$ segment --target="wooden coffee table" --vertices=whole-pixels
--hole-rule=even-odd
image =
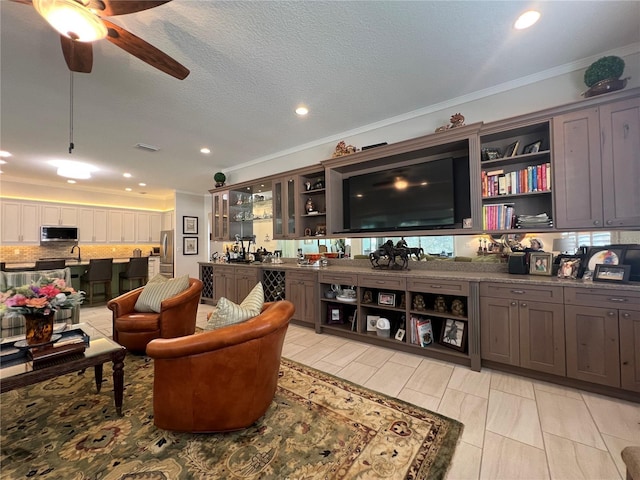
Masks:
[[[0,365],[0,394],[9,391],[90,367],[94,367],[97,391],[100,392],[103,373],[103,364],[109,361],[113,362],[113,376],[115,405],[118,415],[122,416],[122,410],[124,383],[124,360],[126,353],[126,348],[103,335],[88,323],[82,323],[68,326],[68,330],[80,329],[90,337],[90,341],[84,353],[58,358],[34,369],[33,363],[25,356],[21,358],[9,360]],[[0,344],[0,348],[11,348],[14,342],[24,339],[24,335],[3,339]]]

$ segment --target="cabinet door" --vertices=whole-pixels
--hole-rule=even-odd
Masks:
[[[520,366],[525,368],[565,376],[565,339],[564,308],[562,304],[553,304],[541,302],[519,301],[520,342]]]
[[[274,239],[279,239],[294,238],[297,232],[296,217],[296,205],[295,201],[296,187],[296,179],[292,176],[273,182],[273,235]]]
[[[23,204],[21,207],[21,217],[20,221],[21,241],[24,243],[39,243],[40,239],[40,235],[39,228],[40,224],[39,217],[39,210],[37,205],[33,204]]]
[[[162,215],[162,230],[173,230],[174,228],[173,223],[174,225],[173,218],[173,211],[167,211],[169,212],[164,212]]]
[[[108,241],[114,243],[119,243],[123,241],[122,212],[113,210],[108,212]]]
[[[620,344],[621,380],[621,387],[624,389],[640,392],[640,312],[634,311],[620,311],[619,316]]]
[[[20,203],[6,202],[2,202],[2,243],[11,242],[21,242],[21,214],[22,206]]]
[[[236,290],[234,267],[226,266],[216,266],[213,270],[213,289],[214,301],[217,302],[222,297],[224,297],[235,302],[236,296],[235,290]]]
[[[90,208],[80,208],[78,216],[79,241],[82,243],[91,243],[95,241],[94,234],[94,209]]]
[[[595,383],[616,387],[620,387],[620,371],[618,311],[614,309],[576,306],[565,306],[566,363],[568,377]]]
[[[93,241],[97,243],[106,243],[108,238],[107,236],[108,226],[108,214],[107,210],[101,209],[94,209],[94,220]]]
[[[41,209],[41,223],[44,225],[53,225],[76,226],[78,222],[78,210],[76,207],[72,207],[55,205],[43,205]]]
[[[123,224],[122,228],[123,236],[123,242],[128,243],[132,243],[136,241],[135,231],[136,219],[136,215],[134,212],[130,212],[126,211],[128,212],[123,212]]]
[[[240,303],[242,302],[256,285],[258,281],[258,273],[257,269],[253,269],[237,268],[235,274],[235,302]]]
[[[160,237],[162,217],[161,214],[155,213],[150,213],[149,217],[150,243],[160,243]]]
[[[294,315],[292,318],[311,325],[315,325],[317,308],[317,282],[313,279],[296,278],[296,276],[288,274],[285,278],[286,289],[285,297],[293,303],[295,307]]]
[[[145,212],[138,212],[137,215],[136,241],[140,243],[145,243],[150,241],[150,214]]]
[[[485,297],[480,299],[481,358],[484,359],[519,366],[520,353],[519,348],[519,331],[518,302],[511,299]]]
[[[553,118],[554,142],[554,186],[556,209],[554,223],[557,228],[584,228],[601,227],[603,218],[600,153],[600,134],[598,108],[591,108],[558,116]]]
[[[229,191],[223,191],[221,192],[212,193],[212,239],[218,241],[229,241]]]
[[[602,164],[602,177],[604,220],[604,227],[627,227],[640,225],[640,98],[635,98],[600,106],[600,115]]]

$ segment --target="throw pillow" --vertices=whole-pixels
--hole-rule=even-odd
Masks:
[[[242,302],[240,305],[233,302],[222,296],[218,301],[216,309],[203,330],[214,330],[226,326],[243,322],[260,314],[264,301],[264,293],[262,283],[258,282],[252,290]]]
[[[166,279],[162,280],[155,277],[148,283],[144,287],[136,302],[134,309],[139,312],[153,312],[160,313],[162,300],[172,297],[185,290],[189,287],[189,274],[183,276],[171,279]]]

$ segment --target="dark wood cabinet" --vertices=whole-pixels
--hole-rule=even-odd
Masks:
[[[481,357],[482,359],[518,366],[520,360],[519,328],[518,301],[504,298],[481,297],[480,302]]]
[[[296,213],[296,191],[298,180],[297,175],[293,174],[273,181],[273,239],[295,239],[299,234],[297,230]]]
[[[221,191],[212,191],[212,198],[211,239],[214,241],[229,241],[229,190],[223,190]]]
[[[235,299],[231,299],[235,302],[238,303],[242,302],[255,286],[259,280],[260,274],[260,270],[255,267],[248,267],[236,266],[234,275],[235,287]]]
[[[236,296],[235,269],[236,267],[232,265],[216,265],[213,269],[213,300],[216,304],[221,297],[224,297],[235,302]]]
[[[640,222],[640,98],[632,98],[556,116],[553,120],[554,137],[555,195],[556,204],[555,227],[560,228],[616,228],[637,226]]]
[[[620,310],[619,315],[620,349],[621,375],[621,387],[624,389],[640,392],[640,311]]]
[[[567,372],[568,377],[614,387],[620,387],[620,367],[619,344],[618,313],[617,309],[567,305],[565,309]]]
[[[292,318],[310,326],[315,326],[318,308],[317,291],[317,273],[313,272],[286,272],[285,277],[285,298],[293,303],[295,307],[295,312]]]

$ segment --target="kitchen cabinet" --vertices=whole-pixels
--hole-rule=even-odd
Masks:
[[[640,98],[631,98],[569,113],[554,117],[554,153],[556,204],[555,227],[560,228],[608,228],[635,227],[640,225]]]
[[[158,256],[149,256],[148,263],[148,277],[149,281],[151,279],[160,273],[160,257]]]
[[[34,203],[14,201],[2,201],[2,217],[1,221],[2,231],[1,236],[3,244],[8,243],[15,243],[38,244],[40,237],[39,229],[40,225],[40,212],[39,205]]]
[[[162,221],[161,229],[162,231],[169,230],[173,230],[174,228],[174,211],[168,211],[162,213],[162,218],[161,223]]]
[[[45,205],[47,204],[41,206],[41,224],[53,226],[55,225],[66,226],[78,226],[78,208],[76,207],[60,205]]]
[[[235,298],[229,298],[236,303],[241,303],[256,285],[259,282],[260,272],[259,268],[246,266],[236,266],[234,274],[235,282]]]
[[[236,267],[232,265],[215,265],[213,269],[213,300],[216,304],[221,297],[224,297],[235,302],[236,296],[235,269]]]
[[[294,239],[298,235],[296,221],[296,195],[297,175],[289,175],[273,182],[273,239]]]
[[[136,241],[139,243],[160,243],[161,219],[161,213],[145,212],[137,212],[136,217]]]
[[[311,326],[315,326],[317,314],[317,272],[287,272],[285,278],[285,298],[292,302],[296,308],[292,319]]]
[[[620,349],[621,375],[621,387],[624,389],[640,392],[640,312],[628,310],[619,310]]]
[[[214,191],[212,194],[212,224],[211,228],[213,241],[229,241],[229,190],[223,190],[221,191]]]
[[[562,287],[529,285],[513,287],[508,285],[483,282],[480,287],[481,359],[493,361],[558,375],[565,375],[565,333],[563,295]]]
[[[108,239],[107,234],[107,219],[108,215],[106,209],[99,209],[82,207],[78,209],[78,219],[79,239],[80,243],[106,243]]]
[[[108,210],[108,241],[112,243],[133,243],[136,241],[135,232],[135,211]]]

